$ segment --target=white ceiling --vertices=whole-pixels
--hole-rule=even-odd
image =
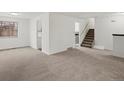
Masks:
[[[117,14],[116,12],[55,12],[53,13],[61,14],[67,16],[69,16],[79,18],[88,18],[100,16],[110,15]],[[0,12],[0,16],[14,17],[19,18],[30,19],[36,17],[41,14],[45,12],[15,12],[19,14],[20,15],[16,16],[10,15],[11,12]]]
[[[58,12],[58,14],[67,15],[65,16],[70,16],[78,18],[89,18],[93,17],[102,16],[110,15],[117,14],[116,12]],[[56,13],[57,13],[57,12],[56,11]]]
[[[0,12],[0,16],[12,17],[19,18],[30,19],[36,17],[42,13],[44,12],[13,12],[19,14],[16,16],[9,14],[12,12]]]

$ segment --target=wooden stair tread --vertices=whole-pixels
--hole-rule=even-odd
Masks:
[[[94,29],[89,29],[89,30],[82,43],[81,46],[85,47],[92,48],[92,44],[94,40]]]

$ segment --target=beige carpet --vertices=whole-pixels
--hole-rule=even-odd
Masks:
[[[56,54],[50,56],[46,55],[39,51],[31,48],[22,48],[20,49],[16,49],[4,51],[0,51],[0,80],[9,80],[13,81],[18,80],[23,80],[27,81],[32,80],[44,81],[53,80],[63,80],[65,81],[70,80],[68,81],[77,80],[124,80],[124,59],[115,57],[112,56],[111,52],[107,51],[103,51],[92,49],[85,48],[75,49],[70,49],[67,51]]]

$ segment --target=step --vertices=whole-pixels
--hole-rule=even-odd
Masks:
[[[92,46],[87,44],[83,44],[80,46],[92,48]]]
[[[87,35],[94,35],[94,33],[87,33]]]
[[[94,37],[85,37],[85,39],[90,39],[94,40]]]
[[[92,47],[92,45],[86,44],[82,44],[82,46],[91,47]]]
[[[95,30],[93,29],[88,29],[91,30]]]
[[[84,39],[84,41],[91,42],[95,41],[92,39]]]
[[[86,34],[85,38],[86,37],[95,37],[93,36],[88,35],[88,36]]]
[[[90,32],[93,33],[95,32],[93,31],[88,31],[89,34]]]
[[[85,41],[81,44],[87,44],[92,45],[93,42],[89,42]]]
[[[93,36],[94,38],[94,35],[92,34],[88,34],[85,36]]]
[[[94,30],[90,30],[87,32],[94,32]]]
[[[87,35],[94,35],[94,33],[87,33]]]
[[[87,45],[91,46],[93,44],[91,43],[83,42],[82,45]]]
[[[86,34],[94,34],[94,32],[89,32]]]
[[[94,37],[94,35],[86,35],[86,37]]]
[[[94,33],[94,31],[88,31],[88,33]]]
[[[87,31],[89,32],[93,32],[94,34],[94,31],[92,30]]]
[[[86,34],[95,34],[93,32],[89,32]]]
[[[94,32],[94,29],[89,29],[89,32]]]

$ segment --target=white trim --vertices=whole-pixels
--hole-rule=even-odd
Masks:
[[[33,48],[29,46],[23,46],[21,47],[16,47],[4,48],[0,48],[0,51],[9,50],[16,49],[25,48],[29,48],[27,47]]]
[[[49,51],[51,52],[47,54],[49,55],[54,54],[62,52],[67,51],[67,49],[62,49],[60,50],[55,50],[57,51],[53,50],[55,51]]]
[[[118,53],[113,52],[113,54],[114,56],[124,58],[124,54]]]
[[[94,45],[94,47],[92,48],[99,49],[100,49],[104,50],[105,49],[104,46]]]
[[[80,32],[79,33],[79,43],[81,46],[81,44],[85,38],[85,37],[89,30],[89,22],[88,22],[83,29],[82,31],[82,28]]]
[[[49,55],[51,54],[43,50],[40,52],[46,53],[44,54]]]

